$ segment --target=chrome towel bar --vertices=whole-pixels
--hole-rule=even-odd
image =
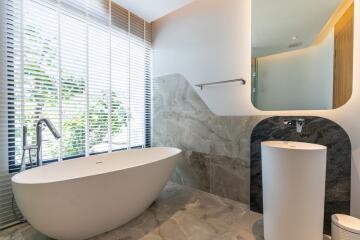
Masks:
[[[241,82],[243,86],[244,84],[245,86],[246,82],[244,79],[232,79],[234,80],[229,80],[214,82],[208,83],[198,84],[194,86],[201,88],[199,89],[202,90],[203,90],[203,87],[206,86],[214,85],[223,84],[229,83],[240,82]]]

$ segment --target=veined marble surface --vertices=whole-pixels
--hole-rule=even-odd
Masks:
[[[169,183],[163,191],[156,202],[140,216],[127,224],[114,230],[91,239],[94,240],[198,240],[263,240],[262,216],[249,210],[248,206],[232,200],[227,199],[191,188],[173,183]],[[0,240],[48,240],[50,239],[35,230],[28,224],[22,224],[0,232]]]
[[[263,117],[223,117],[213,114],[184,77],[178,74],[174,74],[154,79],[153,88],[153,145],[177,147],[184,151],[183,158],[178,164],[175,173],[171,179],[175,182],[248,204],[250,200],[250,139],[252,130]]]

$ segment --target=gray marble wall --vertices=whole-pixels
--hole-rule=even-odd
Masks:
[[[153,120],[153,146],[166,146],[177,147],[183,150],[183,159],[179,161],[175,172],[172,178],[175,182],[248,204],[250,204],[250,179],[252,180],[251,184],[252,198],[251,204],[252,209],[261,212],[262,208],[260,163],[259,142],[266,139],[279,139],[312,142],[329,146],[328,157],[329,161],[327,173],[327,182],[326,223],[325,232],[329,232],[329,217],[334,211],[348,213],[350,196],[350,159],[351,149],[349,137],[340,126],[328,120],[315,117],[305,117],[306,123],[303,134],[297,134],[294,128],[284,128],[282,124],[283,117],[274,117],[263,120],[267,117],[225,117],[217,116],[211,112],[185,78],[180,75],[175,74],[154,79]],[[252,160],[250,165],[250,149],[252,149]],[[252,174],[250,174],[250,167],[252,163]],[[251,131],[257,126],[253,135]],[[250,146],[251,135],[253,144]]]
[[[154,79],[153,104],[153,146],[165,146],[178,147],[184,151],[182,161],[179,161],[175,172],[172,178],[173,181],[224,197],[249,204],[250,200],[250,138],[252,130],[257,123],[263,119],[262,117],[223,117],[214,115],[208,108],[185,78],[177,74]]]

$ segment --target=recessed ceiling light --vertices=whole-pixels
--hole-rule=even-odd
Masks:
[[[293,36],[290,38],[294,41],[298,39],[298,37],[297,36]]]

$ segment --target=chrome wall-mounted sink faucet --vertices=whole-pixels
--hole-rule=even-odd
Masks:
[[[299,118],[301,119],[285,120],[283,121],[284,125],[288,126],[292,126],[296,127],[296,129],[297,133],[301,133],[305,124],[305,119],[303,119]]]

